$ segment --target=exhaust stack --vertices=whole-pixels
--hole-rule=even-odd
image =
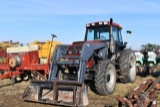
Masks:
[[[115,53],[115,43],[113,34],[112,27],[113,19],[111,17],[110,22],[110,47],[109,45],[111,53]]]

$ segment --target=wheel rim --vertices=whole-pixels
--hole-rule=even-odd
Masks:
[[[59,70],[58,74],[58,78],[59,80],[63,80],[63,74],[61,70]]]
[[[25,81],[29,79],[29,76],[27,75],[22,78],[25,80]]]
[[[19,76],[17,76],[16,79],[16,81],[21,81],[21,77]]]
[[[114,90],[115,80],[116,77],[115,76],[114,72],[115,70],[113,66],[112,65],[108,65],[106,76],[107,76],[107,84],[106,82],[107,87],[111,90]]]
[[[23,75],[23,80],[27,81],[29,78],[29,76],[27,72],[26,71]]]
[[[131,54],[130,61],[130,74],[129,72],[131,80],[132,81],[134,81],[136,77],[136,61],[134,56],[132,55]]]

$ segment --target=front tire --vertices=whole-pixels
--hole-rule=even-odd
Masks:
[[[109,61],[103,60],[105,61],[100,61],[96,67],[95,70],[95,87],[98,94],[103,95],[108,95],[114,92],[116,84],[116,72],[114,64],[113,65],[112,61],[107,60]]]

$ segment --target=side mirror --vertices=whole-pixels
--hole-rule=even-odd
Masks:
[[[127,34],[131,34],[132,32],[129,30],[126,31]]]
[[[128,43],[126,42],[124,42],[125,47]]]
[[[128,38],[129,36],[132,32],[129,30],[127,30],[126,33],[127,33],[127,37],[126,41],[128,41]],[[127,45],[127,42],[124,42],[124,45]]]

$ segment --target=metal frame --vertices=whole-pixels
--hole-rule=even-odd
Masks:
[[[99,43],[95,44],[97,43],[90,44],[86,42],[86,43],[79,45],[70,45],[72,46],[65,45],[58,45],[56,46],[55,51],[52,57],[51,62],[50,68],[50,72],[48,80],[50,81],[56,79],[57,77],[56,78],[58,71],[57,73],[58,67],[58,65],[77,65],[79,66],[78,73],[78,80],[76,81],[80,82],[84,82],[85,78],[85,75],[87,67],[86,65],[88,62],[89,58],[91,58],[93,54],[93,52],[101,49],[106,47],[106,44],[105,43],[97,44]],[[79,51],[75,49],[77,49],[77,46],[79,49],[80,45],[82,47],[81,54],[76,54],[76,56],[68,56],[70,55],[66,52],[69,51]],[[69,50],[70,47],[72,47],[72,50]],[[63,59],[65,60],[60,60]]]

